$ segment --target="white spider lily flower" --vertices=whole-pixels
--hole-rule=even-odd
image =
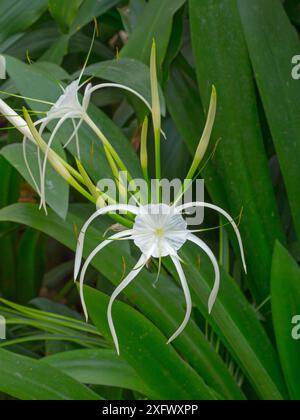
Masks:
[[[42,166],[40,183],[41,197],[41,207],[46,207],[45,198],[45,187],[46,167],[48,158],[48,154],[56,135],[61,127],[67,120],[71,120],[73,125],[73,131],[63,147],[67,147],[74,138],[76,142],[77,156],[80,160],[80,147],[78,133],[83,121],[99,136],[102,141],[107,142],[104,136],[88,115],[88,109],[92,94],[98,90],[106,88],[116,88],[124,90],[131,93],[141,100],[151,112],[151,106],[147,100],[140,94],[136,91],[123,84],[109,83],[104,83],[93,86],[89,83],[86,86],[81,103],[79,99],[79,91],[86,83],[79,84],[83,74],[83,70],[78,79],[70,83],[66,88],[62,88],[63,92],[47,113],[45,117],[37,121],[35,125],[40,125],[39,132],[41,136],[49,123],[55,120],[59,120],[53,130],[48,143],[48,147],[45,154]],[[26,162],[26,153],[24,156]]]
[[[4,56],[2,55],[0,55],[0,79],[6,79],[6,60]]]
[[[88,314],[84,298],[84,280],[87,269],[95,256],[105,247],[117,240],[131,240],[141,252],[141,256],[135,266],[116,288],[110,299],[107,311],[107,316],[110,329],[116,349],[119,355],[119,344],[112,317],[112,306],[114,301],[119,295],[136,277],[145,266],[150,258],[170,257],[177,271],[184,294],[186,303],[186,313],[182,323],[168,341],[169,344],[183,331],[190,318],[192,307],[192,301],[188,285],[178,253],[187,241],[192,242],[206,253],[212,263],[215,274],[214,286],[210,295],[208,303],[208,311],[211,313],[218,294],[220,283],[220,272],[216,258],[206,243],[190,231],[184,218],[183,212],[189,208],[198,207],[214,209],[227,219],[232,226],[237,236],[243,265],[246,273],[246,266],[242,240],[237,226],[231,216],[221,208],[212,204],[204,202],[192,202],[180,206],[161,204],[149,204],[139,207],[123,204],[118,204],[99,209],[87,220],[79,234],[74,267],[74,279],[76,280],[80,274],[80,298],[86,319],[88,319]],[[91,253],[86,260],[80,272],[86,231],[92,222],[99,216],[116,211],[126,211],[136,216],[133,228],[120,232],[101,242]]]

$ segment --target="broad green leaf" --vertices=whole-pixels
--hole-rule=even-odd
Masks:
[[[163,123],[163,129],[166,134],[168,140],[161,143],[162,162],[164,163],[162,166],[162,178],[171,179],[185,179],[187,173],[189,168],[190,162],[190,155],[187,148],[185,144],[173,123],[170,117]]]
[[[124,291],[134,305],[138,306],[142,311],[166,336],[170,336],[182,322],[185,310],[185,306],[182,300],[182,291],[177,289],[168,277],[162,276],[155,290],[152,285],[156,278],[156,274],[151,274],[144,269],[138,280]],[[187,327],[174,343],[175,348],[180,352],[210,387],[214,388],[218,393],[229,399],[244,399],[243,395],[214,349],[207,341],[192,319]],[[76,234],[93,210],[90,206],[78,205],[71,206],[66,224],[51,212],[47,218],[43,213],[39,212],[36,206],[18,204],[7,208],[0,211],[0,221],[13,221],[33,227],[49,235],[73,250],[76,246]],[[115,284],[119,283],[123,273],[124,256],[126,259],[126,266],[132,266],[135,262],[131,255],[121,249],[119,244],[112,244],[110,248],[104,249],[93,261],[94,267]],[[90,227],[86,242],[85,257],[99,243],[99,239],[109,225],[104,219],[98,221],[97,230],[95,226]],[[234,340],[240,339],[238,334]]]
[[[278,348],[283,370],[291,398],[295,400],[300,400],[300,383],[299,379],[300,375],[299,355],[300,355],[300,338],[296,332],[297,323],[300,324],[300,269],[297,263],[293,259],[285,248],[279,242],[276,243],[273,258],[271,281],[271,295],[273,319]]]
[[[137,22],[137,26],[131,35],[128,42],[121,52],[121,57],[128,57],[137,59],[147,64],[149,63],[152,40],[155,39],[157,44],[158,65],[161,66],[165,56],[170,38],[171,34],[174,14],[184,5],[186,0],[154,0],[148,2]]]
[[[91,44],[91,37],[86,35],[81,32],[79,32],[71,37],[68,50],[70,54],[84,53],[86,56]],[[114,54],[112,50],[102,42],[97,39],[95,39],[93,46],[93,56],[97,56],[99,61],[106,60],[110,60],[114,58]]]
[[[174,18],[172,30],[168,47],[165,58],[164,65],[164,76],[163,83],[169,79],[169,70],[170,66],[174,60],[178,55],[183,47],[185,38],[185,27],[186,9],[182,8],[175,14]]]
[[[197,85],[196,76],[194,73],[192,68],[185,62],[184,58],[180,55],[171,67],[169,80],[166,86],[165,95],[168,109],[176,126],[181,134],[192,156],[195,152],[201,136],[201,128],[203,128],[205,124],[205,120],[200,96]]]
[[[236,1],[218,0],[189,0],[193,50],[201,96],[205,109],[208,105],[211,88],[214,84],[218,94],[218,107],[213,137],[214,141],[221,139],[215,155],[204,175],[207,187],[214,201],[229,210],[236,217],[243,207],[243,216],[240,227],[246,251],[249,275],[247,279],[256,300],[260,304],[269,294],[270,287],[269,278],[273,246],[276,239],[284,240],[277,209],[261,132],[253,79]],[[218,201],[220,185],[222,185],[226,202]]]
[[[99,1],[91,0],[84,0],[78,12],[77,11],[76,17],[72,25],[71,30],[72,34],[80,30],[80,29],[91,21],[92,21],[93,17],[98,17],[105,13],[119,3],[120,0],[103,0]]]
[[[62,91],[59,85],[60,81],[56,79],[56,73],[53,75],[50,67],[49,69],[48,76],[43,68],[41,71],[40,67],[33,64],[29,65],[13,57],[5,56],[6,58],[7,70],[8,74],[13,81],[21,95],[40,100],[49,101],[54,103],[58,98]],[[26,101],[32,109],[38,111],[48,111],[50,105],[33,101]]]
[[[9,36],[19,32],[23,31],[29,27],[38,20],[41,15],[47,10],[47,0],[1,0],[0,5],[0,44]]]
[[[46,357],[42,360],[67,374],[79,382],[86,384],[102,385],[118,387],[134,390],[151,398],[151,391],[147,388],[134,369],[121,357],[116,355],[116,352],[111,350],[96,349],[94,350],[77,350],[60,353],[52,356]]]
[[[49,11],[52,16],[56,21],[60,27],[63,32],[67,32],[74,20],[76,16],[78,10],[83,1],[84,0],[48,0],[48,7]]]
[[[27,53],[29,54],[30,58],[34,60],[40,57],[40,54],[50,47],[58,38],[60,34],[55,24],[47,25],[40,27],[37,29],[32,29],[31,31],[12,36],[8,38],[6,42],[1,45],[0,50],[1,52],[22,60],[26,60]]]
[[[173,399],[178,400],[187,399],[204,400],[202,399],[212,400],[216,399],[213,393],[191,367],[185,362],[180,357],[171,346],[166,345],[166,339],[160,331],[148,320],[138,312],[129,306],[118,301],[114,303],[113,316],[120,345],[120,353],[129,364],[134,367],[136,371],[152,391],[155,396],[160,399]],[[85,291],[86,300],[89,313],[93,321],[101,333],[110,340],[111,338],[107,320],[107,307],[109,299],[106,295],[96,290],[86,286]]]
[[[40,232],[28,228],[22,235],[18,244],[17,265],[16,282],[18,302],[23,303],[28,303],[29,301],[37,296],[41,286],[44,272],[44,247]]]
[[[34,64],[35,68],[39,70],[45,74],[45,75],[49,75],[49,74],[57,80],[63,80],[67,81],[70,80],[70,76],[63,68],[56,64],[52,62],[43,61],[39,61]]]
[[[82,318],[78,312],[74,309],[72,309],[62,303],[58,303],[46,298],[39,297],[32,299],[29,303],[36,308],[40,309],[40,310],[67,317],[76,319],[77,320],[82,320]],[[45,276],[43,283],[45,287],[49,286],[49,282],[47,285],[46,279],[48,275],[48,272]],[[67,271],[68,275],[70,275],[70,270]],[[73,269],[73,264],[72,267]]]
[[[57,369],[39,361],[10,352],[0,348],[0,390],[9,395],[22,400],[100,400],[101,398],[91,390]]]
[[[4,158],[0,156],[0,177],[1,181],[0,186],[0,208],[2,208],[17,201],[19,197],[20,178],[15,170],[8,164]]]
[[[50,207],[63,219],[65,218],[68,210],[69,188],[68,184],[57,174],[49,163],[47,166],[47,181],[45,185],[46,200]],[[26,167],[23,155],[23,149],[22,144],[18,143],[6,146],[1,149],[1,154],[22,176],[34,189],[34,185],[32,179]],[[35,146],[27,142],[27,159],[38,186],[39,186],[40,182],[38,166],[37,153]],[[58,142],[53,148],[62,156],[64,156],[64,152]]]
[[[298,26],[300,23],[300,14],[299,1],[297,0],[281,0],[281,4],[282,2],[284,7],[286,11],[286,12],[291,20],[293,22]]]
[[[187,245],[180,254],[186,263],[185,269],[189,284],[193,292],[194,302],[202,314],[213,327],[248,379],[259,396],[263,399],[279,400],[285,398],[286,392],[284,381],[281,373],[279,360],[270,341],[258,320],[257,314],[244,297],[234,279],[221,269],[221,287],[212,314],[208,316],[208,299],[213,286],[214,278],[212,267],[208,258],[203,252],[199,252],[193,245]]]
[[[15,227],[9,223],[1,223],[0,230],[0,287],[1,293],[7,297],[11,298],[16,296],[15,269],[15,251],[17,238],[16,236]],[[0,186],[0,209],[16,201],[19,197],[20,179],[17,173],[1,155],[0,158],[0,177],[1,181]]]
[[[146,0],[130,0],[128,6],[123,7],[119,7],[118,10],[122,19],[125,31],[129,34],[131,34],[134,30],[136,26],[138,19],[142,14],[143,11],[146,6]]]
[[[83,341],[88,338],[86,334],[91,334],[94,339],[101,337],[100,333],[98,333],[94,327],[79,319],[74,319],[74,316],[70,317],[70,313],[65,310],[63,314],[59,313],[57,305],[54,309],[58,312],[53,312],[55,304],[52,301],[52,304],[45,305],[41,302],[41,298],[35,299],[31,302],[32,305],[36,304],[36,306],[42,307],[42,310],[20,305],[10,301],[0,298],[0,303],[6,306],[1,308],[1,313],[6,314],[13,314],[14,317],[18,316],[22,322],[22,319],[32,322],[27,325],[32,325],[39,329],[46,331],[65,334],[65,336],[74,336],[74,331],[78,334],[77,337]],[[94,343],[99,345],[99,341]]]
[[[44,61],[54,63],[58,65],[60,65],[68,51],[68,47],[70,38],[68,34],[62,34],[59,38],[52,43],[50,47],[46,50],[40,58],[41,61]]]
[[[238,3],[244,30],[256,79],[270,128],[275,146],[286,188],[297,234],[300,241],[300,198],[299,194],[300,184],[300,122],[299,118],[300,98],[300,85],[299,80],[294,80],[291,73],[293,67],[291,63],[292,58],[300,53],[300,44],[298,35],[288,18],[279,0],[251,1],[239,0]]]

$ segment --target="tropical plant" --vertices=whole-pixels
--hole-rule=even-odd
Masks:
[[[299,267],[300,203],[299,196],[300,128],[297,114],[300,86],[292,72],[300,46],[297,31],[300,21],[298,0],[148,0],[57,1],[53,0],[0,0],[0,77],[4,78],[1,88],[1,175],[0,314],[6,322],[6,339],[0,341],[0,389],[4,398],[31,399],[233,399],[300,399],[298,320],[300,313],[300,274]],[[225,219],[206,212],[204,223],[193,238],[202,249],[186,241],[186,226],[176,217],[176,223],[184,230],[159,241],[161,248],[151,249],[152,238],[147,229],[146,242],[134,236],[135,243],[146,256],[137,264],[137,249],[121,239],[129,234],[123,229],[144,229],[146,215],[142,213],[136,226],[134,216],[110,213],[120,205],[96,187],[99,179],[112,178],[122,194],[126,183],[138,178],[186,178],[204,178],[207,207],[220,210]],[[73,263],[78,276],[82,256],[87,258],[81,273],[81,306],[73,276]],[[82,228],[95,211],[95,204],[98,209],[88,230]],[[247,265],[247,276],[243,268],[243,246]],[[126,171],[127,179],[120,180],[118,171]],[[84,321],[84,311],[90,315],[90,323]]]

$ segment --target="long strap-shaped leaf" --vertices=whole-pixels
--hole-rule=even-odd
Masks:
[[[46,357],[40,361],[51,365],[62,371],[82,383],[100,385],[122,387],[134,390],[150,398],[152,396],[151,391],[147,388],[134,369],[121,357],[116,354],[115,350],[99,349],[81,349],[78,350],[63,352]]]
[[[276,337],[278,348],[283,370],[287,383],[291,398],[295,400],[300,400],[300,366],[299,362],[300,352],[299,326],[300,322],[300,270],[298,265],[287,251],[281,244],[277,243],[274,250],[271,281],[271,295],[273,318]]]
[[[192,399],[201,400],[205,399],[212,400],[216,399],[216,395],[206,386],[204,382],[188,364],[184,362],[176,352],[172,346],[166,344],[166,340],[162,333],[149,321],[142,315],[128,305],[120,302],[114,302],[114,318],[117,331],[121,354],[130,365],[135,367],[136,371],[157,397],[163,399]],[[111,334],[107,319],[107,308],[109,301],[109,297],[101,292],[86,286],[85,292],[88,310],[91,317],[101,333],[111,340]]]
[[[0,348],[0,390],[5,393],[21,400],[101,400],[100,396],[59,370],[49,365],[40,363],[39,361],[24,357]]]
[[[256,79],[270,128],[284,179],[298,237],[300,241],[300,198],[299,194],[300,188],[300,120],[299,115],[300,103],[300,81],[292,79],[292,58],[300,52],[300,42],[295,29],[289,21],[282,4],[279,0],[250,1],[244,0],[239,0],[238,3],[248,47]]]
[[[228,210],[230,214],[237,215],[243,206],[244,212],[240,228],[245,246],[249,270],[248,282],[255,297],[259,303],[269,295],[269,276],[273,245],[276,238],[284,240],[279,220],[260,128],[256,100],[255,91],[247,49],[245,44],[236,0],[189,0],[193,49],[202,102],[207,106],[210,88],[213,83],[218,93],[218,107],[214,131],[215,139],[222,138],[214,157],[204,175],[206,183],[215,203]],[[228,204],[219,202],[215,198],[215,192],[222,184]]]

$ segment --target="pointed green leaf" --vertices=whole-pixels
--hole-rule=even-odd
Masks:
[[[19,399],[24,400],[100,400],[101,398],[91,390],[57,369],[35,360],[1,349],[0,350],[0,391]]]
[[[122,356],[137,372],[152,391],[156,398],[163,399],[179,399],[212,400],[216,399],[214,394],[205,384],[192,368],[185,362],[180,357],[172,347],[166,344],[166,339],[160,331],[154,325],[138,312],[126,304],[116,301],[113,308],[113,317],[117,332],[120,346],[120,351]],[[88,310],[91,317],[100,332],[106,337],[111,340],[111,336],[107,320],[107,308],[109,297],[103,293],[86,286],[84,291]]]
[[[171,33],[174,14],[183,6],[186,0],[153,0],[147,3],[140,18],[138,20],[136,28],[129,38],[129,40],[125,47],[122,49],[121,56],[135,58],[147,64],[149,63],[152,40],[156,38],[158,53],[158,65],[161,66],[166,53]]]
[[[278,348],[283,370],[290,393],[291,398],[295,400],[300,400],[300,366],[299,362],[300,348],[300,338],[296,332],[296,328],[300,320],[300,269],[297,263],[293,259],[285,248],[278,242],[275,246],[272,268],[271,281],[271,297],[273,318],[276,337]],[[298,322],[293,323],[297,316]]]
[[[206,185],[215,203],[228,210],[232,215],[237,216],[243,207],[243,215],[240,228],[246,250],[249,273],[247,280],[255,298],[260,304],[269,294],[270,287],[269,280],[273,246],[276,239],[284,240],[273,190],[260,125],[254,83],[236,1],[218,0],[189,0],[192,40],[195,61],[202,102],[207,110],[211,86],[215,85],[218,95],[218,104],[216,120],[214,127],[213,143],[221,139],[215,154],[204,174]],[[218,191],[221,185],[226,202],[220,202]]]
[[[280,1],[278,0],[253,1],[239,0],[238,4],[256,79],[266,114],[284,179],[295,226],[300,241],[300,197],[299,193],[300,187],[300,121],[299,117],[300,99],[300,82],[292,78],[292,60],[294,56],[299,55],[300,47],[299,37],[289,20]]]
[[[116,352],[112,350],[101,349],[85,350],[77,350],[60,353],[51,356],[45,357],[42,361],[58,369],[80,382],[86,384],[90,384],[112,386],[130,389],[151,397],[151,391],[147,388],[134,369],[121,357],[116,355]]]

